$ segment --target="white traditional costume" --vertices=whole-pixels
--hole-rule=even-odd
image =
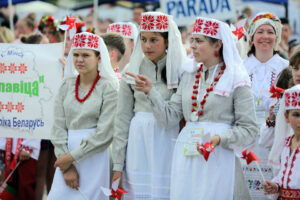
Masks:
[[[258,130],[255,121],[255,115],[253,102],[253,98],[250,87],[250,81],[237,50],[228,25],[220,21],[212,19],[199,17],[195,22],[192,34],[197,34],[222,40],[223,46],[223,54],[224,62],[208,68],[202,64],[197,64],[195,60],[185,63],[183,67],[186,71],[183,76],[176,94],[174,94],[169,102],[164,102],[157,90],[153,87],[148,94],[148,97],[157,120],[161,121],[167,127],[177,124],[183,116],[187,122],[180,134],[176,142],[173,156],[171,178],[171,200],[181,200],[186,199],[190,200],[211,199],[217,200],[230,199],[241,199],[245,200],[250,198],[243,176],[241,167],[239,161],[234,154],[233,149],[239,147],[245,147],[253,143]],[[221,139],[219,146],[215,147],[215,153],[211,153],[207,162],[196,150],[196,143],[201,141],[202,136],[208,133],[212,136],[219,135]],[[207,81],[203,78],[206,70],[208,73]]]
[[[256,113],[256,117],[257,123],[260,127],[264,128],[266,125],[266,121],[269,114],[270,107],[275,104],[271,100],[269,91],[271,87],[274,83],[277,77],[281,71],[289,65],[288,61],[282,58],[276,53],[267,61],[263,63],[258,60],[254,54],[251,54],[250,57],[244,60],[244,65],[246,68],[250,77],[252,90],[253,94]],[[266,24],[272,26],[275,32],[276,37],[275,44],[273,51],[277,50],[277,48],[281,38],[281,32],[282,26],[279,18],[271,13],[260,13],[255,16],[251,22],[249,27],[248,32],[250,43],[253,41],[254,34],[259,27]],[[245,173],[246,180],[249,184],[250,193],[253,198],[260,198],[264,197],[262,185],[262,180],[260,175],[257,170],[246,170]],[[264,147],[267,146],[271,146],[270,140],[265,138],[261,138],[260,141],[261,146],[255,146],[254,153],[259,156],[260,160],[261,160],[260,165],[263,168],[268,170],[263,170],[264,176],[268,179],[272,178],[272,171],[271,166],[267,164],[267,160],[269,152],[270,151]],[[256,168],[256,164],[250,164],[247,169],[252,169]],[[269,137],[271,132],[267,132],[270,134],[263,134],[262,137]],[[256,182],[256,184],[250,184]]]
[[[170,160],[166,161],[166,158],[171,158],[176,138],[179,132],[179,122],[168,128],[162,127],[160,121],[156,120],[152,112],[151,105],[145,94],[134,89],[135,80],[131,77],[123,75],[120,85],[117,113],[115,123],[115,130],[113,144],[113,155],[114,171],[123,171],[123,187],[129,193],[124,195],[124,199],[135,200],[149,199],[154,200],[169,199],[169,193],[171,164]],[[164,100],[168,100],[174,92],[174,88],[177,88],[179,79],[179,69],[185,58],[185,51],[181,41],[180,33],[176,24],[171,16],[158,12],[147,12],[142,14],[140,32],[168,32],[168,48],[166,56],[160,60],[155,64],[144,55],[141,46],[140,34],[139,35],[129,63],[123,71],[144,75],[150,78],[154,86],[163,97]],[[167,83],[164,82],[162,78],[164,69],[167,79]]]
[[[112,130],[116,107],[118,82],[110,64],[109,55],[106,47],[101,37],[87,32],[83,32],[75,35],[70,53],[67,59],[65,73],[65,78],[60,88],[55,102],[54,113],[54,123],[52,131],[52,142],[55,147],[55,153],[58,158],[64,154],[70,153],[75,160],[73,164],[76,168],[79,175],[79,192],[66,185],[63,174],[59,168],[57,168],[55,174],[52,186],[48,198],[50,200],[70,199],[109,200],[101,191],[100,186],[110,188],[109,152],[108,147],[112,140]],[[76,72],[73,61],[73,49],[87,49],[100,52],[101,61],[98,66],[99,75],[89,92],[78,87],[79,81],[79,76],[75,76]]]
[[[277,175],[273,178],[272,182],[275,182],[279,186],[278,195],[279,195],[278,199],[285,200],[291,200],[300,199],[300,171],[299,173],[300,165],[300,146],[296,147],[291,153],[291,144],[294,133],[289,124],[286,123],[285,119],[284,114],[287,110],[300,109],[300,98],[299,100],[300,92],[300,85],[297,85],[285,91],[284,96],[282,102],[282,108],[279,112],[276,121],[278,124],[278,129],[276,129],[274,145],[273,145],[271,153],[272,157],[269,159],[273,165],[274,169],[279,169]]]

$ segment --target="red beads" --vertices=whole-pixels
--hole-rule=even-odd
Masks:
[[[100,78],[99,72],[98,70],[98,74],[97,78],[94,81],[92,85],[92,86],[87,94],[88,95],[85,95],[83,99],[79,98],[78,91],[79,82],[80,78],[80,75],[77,76],[75,86],[75,98],[81,103],[83,102],[89,97],[93,90],[96,84]]]
[[[206,93],[201,101],[198,101],[200,105],[199,105],[201,108],[201,110],[198,110],[199,117],[203,115],[204,104],[205,105],[207,97],[208,97],[210,92],[212,92],[217,83],[220,79],[220,78],[224,72],[224,71],[226,68],[225,64],[224,66],[221,66],[221,69],[217,76],[213,79],[214,81],[210,86],[209,88],[206,88]],[[195,81],[195,85],[193,85],[193,94],[198,94],[198,89],[201,76],[202,68],[203,70],[203,65],[201,65],[197,72],[198,72],[195,76],[196,80]],[[197,98],[195,95],[191,95],[193,96],[191,97],[193,101],[198,99]],[[196,102],[192,102],[192,106],[197,107],[198,103]],[[192,112],[198,111],[194,108],[192,108]]]

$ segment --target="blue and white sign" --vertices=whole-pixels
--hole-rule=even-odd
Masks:
[[[161,0],[161,11],[168,14],[173,16],[175,21],[178,26],[186,26],[190,24],[199,16],[205,17],[209,17],[221,20],[234,19],[236,14],[235,11],[235,0]]]

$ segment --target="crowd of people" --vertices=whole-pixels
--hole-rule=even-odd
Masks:
[[[120,180],[119,187],[126,191],[122,198],[126,200],[156,200],[169,199],[174,200],[225,199],[246,200],[251,198],[237,151],[255,145],[268,150],[268,155],[257,154],[258,158],[265,156],[272,169],[274,179],[263,181],[262,185],[266,198],[281,199],[300,199],[300,85],[300,46],[298,40],[290,40],[292,31],[287,19],[280,19],[273,13],[262,13],[252,16],[251,10],[245,8],[235,23],[237,29],[232,29],[228,23],[219,20],[199,16],[192,22],[192,26],[178,27],[172,16],[159,12],[149,12],[140,4],[134,8],[132,21],[116,22],[109,20],[99,20],[96,28],[92,26],[92,12],[85,17],[76,16],[76,34],[59,29],[60,25],[65,24],[68,18],[59,21],[52,16],[43,16],[37,25],[34,13],[15,21],[15,34],[11,33],[5,22],[5,14],[1,13],[0,43],[46,44],[65,42],[64,58],[56,58],[61,62],[63,74],[62,82],[55,99],[53,126],[51,132],[51,140],[45,140],[21,138],[0,138],[1,157],[3,165],[2,182],[15,169],[5,188],[0,193],[0,199],[41,200],[46,189],[49,200],[80,199],[109,200],[108,196],[100,188],[111,188],[112,183]],[[246,30],[237,33],[238,27]],[[21,161],[18,167],[16,161]]]

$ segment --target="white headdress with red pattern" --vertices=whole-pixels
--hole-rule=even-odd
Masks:
[[[98,66],[98,68],[101,77],[104,77],[115,81],[118,82],[116,75],[112,68],[108,51],[106,46],[103,40],[100,36],[90,33],[86,32],[82,32],[75,35],[73,38],[71,49],[67,58],[64,74],[65,78],[73,76],[76,76],[78,73],[76,69],[75,68],[73,61],[73,50],[76,49],[87,49],[94,50],[100,52],[101,61]]]
[[[142,32],[168,32],[168,46],[166,63],[167,87],[170,89],[178,87],[180,69],[182,65],[187,59],[186,52],[181,40],[181,35],[175,22],[174,21],[172,16],[159,12],[146,12],[142,13],[141,22],[139,29],[139,33]],[[139,73],[139,68],[145,55],[144,55],[141,47],[140,34],[138,34],[137,42],[135,46],[128,65],[124,70],[130,72],[137,74]],[[135,83],[134,79],[128,76],[123,75],[123,77],[127,83],[133,84]]]
[[[126,38],[133,39],[136,44],[136,42],[138,34],[138,30],[135,24],[134,24],[130,22],[120,22],[116,23],[110,24],[107,30],[108,33],[111,32],[119,33],[123,38]]]
[[[281,153],[284,147],[286,140],[286,138],[292,135],[293,131],[288,123],[286,123],[285,118],[285,113],[287,110],[300,109],[300,85],[296,85],[291,88],[287,90],[285,90],[284,95],[280,102],[280,106],[276,119],[275,133],[274,142],[271,150],[269,156],[269,162],[273,167],[274,175],[279,172],[280,168],[280,161]]]
[[[243,62],[238,52],[231,30],[227,24],[218,20],[212,19],[213,18],[198,17],[194,24],[192,33],[193,35],[197,34],[221,40],[223,45],[223,57],[226,68],[223,75],[221,77],[214,90],[214,93],[220,95],[225,96],[229,96],[233,92],[235,88],[242,86],[250,86],[250,81],[249,76],[244,66],[243,67]],[[192,71],[197,70],[194,68],[191,70],[188,66],[184,66],[186,71]]]

